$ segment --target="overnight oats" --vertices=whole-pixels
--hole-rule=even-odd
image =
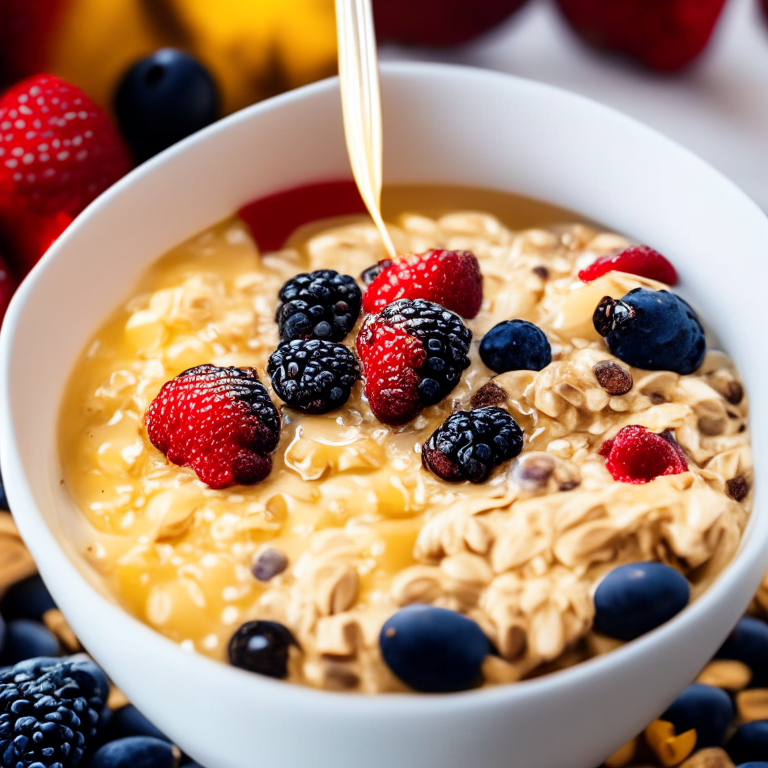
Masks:
[[[449,691],[512,682],[577,663],[640,636],[671,618],[702,592],[732,559],[749,516],[752,476],[746,397],[729,357],[708,347],[696,311],[674,293],[675,269],[660,253],[584,223],[510,228],[493,214],[458,209],[433,215],[399,212],[390,229],[401,258],[383,260],[378,232],[360,216],[303,229],[277,252],[259,253],[244,221],[234,217],[198,235],[161,258],[87,346],[74,369],[62,409],[60,444],[64,481],[89,523],[86,555],[119,601],[134,615],[185,648],[266,675],[320,688],[358,692]]]

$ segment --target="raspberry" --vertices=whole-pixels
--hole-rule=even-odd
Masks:
[[[360,313],[362,297],[354,278],[329,269],[300,274],[285,283],[278,295],[281,301],[276,314],[280,338],[286,341],[314,338],[332,341],[341,341],[354,326]]]
[[[314,339],[310,340],[297,340],[281,343],[270,357],[267,368],[274,390],[282,400],[292,408],[302,412],[316,414],[325,413],[343,405],[349,398],[352,387],[362,374],[360,364],[353,352],[341,344]]]
[[[662,282],[674,286],[678,280],[676,271],[670,262],[658,252],[647,246],[633,246],[615,254],[601,257],[588,267],[582,270],[578,274],[579,279],[586,283],[590,282],[611,271],[618,271],[637,275]]]
[[[523,448],[523,433],[516,420],[506,411],[493,405],[467,411],[458,411],[451,414],[445,421],[426,441],[422,450],[422,460],[424,467],[446,481],[468,480],[474,483],[484,482],[494,467],[517,456]]]
[[[477,259],[470,251],[460,251],[432,250],[420,255],[399,258],[395,263],[388,260],[379,262],[378,269],[363,298],[363,310],[368,313],[378,312],[388,304],[398,299],[425,299],[440,305],[466,318],[474,318],[479,311],[482,301],[482,277]],[[373,275],[376,267],[371,267],[363,273],[365,280]]]
[[[90,740],[95,736],[100,712],[104,703],[102,696],[103,675],[98,671],[99,679],[90,671],[88,663],[66,662],[50,659],[40,658],[25,661],[0,671],[0,765],[9,768],[29,767],[40,768],[76,768]]]
[[[614,438],[603,443],[600,454],[606,457],[606,467],[615,480],[633,484],[644,484],[660,476],[676,474],[689,471],[685,454],[669,432],[654,433],[641,426],[633,425],[622,428]]]
[[[426,406],[436,404],[456,386],[463,370],[469,366],[468,354],[472,333],[457,315],[434,303],[424,300],[400,299],[388,305],[377,315],[367,315],[357,338],[357,348],[364,366],[366,379],[365,392],[374,415],[382,422],[396,426],[410,421]]]
[[[145,423],[150,441],[174,464],[191,467],[200,479],[212,488],[220,489],[236,483],[247,485],[261,481],[271,472],[272,464],[271,453],[277,448],[281,427],[280,416],[254,368],[225,368],[205,364],[187,370],[165,384],[146,412]]]

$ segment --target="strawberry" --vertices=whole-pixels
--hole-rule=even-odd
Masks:
[[[0,235],[7,242],[17,270],[26,273],[75,216],[103,191],[131,168],[128,151],[106,113],[79,89],[52,75],[39,75],[18,83],[0,98]]]
[[[678,278],[675,268],[664,256],[648,246],[633,246],[614,254],[601,257],[588,267],[582,270],[578,274],[579,279],[586,283],[590,282],[611,271],[618,271],[633,274],[663,282],[671,286],[677,284]]]
[[[614,480],[634,484],[641,484],[649,482],[659,476],[677,474],[688,471],[686,456],[671,434],[667,431],[660,434],[654,433],[639,425],[623,427],[614,438],[603,443],[600,454],[606,457],[606,466]]]
[[[191,467],[200,479],[214,489],[221,489],[236,483],[247,485],[256,483],[267,477],[272,467],[271,453],[277,448],[281,426],[280,416],[254,368],[225,368],[204,364],[187,370],[165,384],[146,412],[144,420],[150,442],[174,464]]]
[[[425,407],[439,402],[456,386],[463,370],[469,366],[468,354],[472,333],[464,324],[459,316],[434,303],[421,299],[400,299],[387,305],[380,313],[366,316],[357,338],[357,348],[365,370],[365,392],[374,415],[384,423],[395,426],[406,423],[412,419]]]
[[[398,299],[425,299],[440,305],[466,318],[474,318],[479,311],[482,301],[482,277],[477,259],[470,251],[432,250],[420,255],[402,257],[393,262],[389,260],[380,261],[378,272],[373,276],[371,268],[364,273],[366,279],[373,277],[363,299],[363,311],[370,313],[378,312],[388,304]]]
[[[591,46],[623,53],[652,69],[663,72],[679,70],[692,62],[704,50],[726,0],[557,0],[561,10],[575,31]]]

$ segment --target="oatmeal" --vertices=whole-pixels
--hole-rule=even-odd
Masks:
[[[281,252],[259,255],[242,221],[230,219],[178,247],[151,268],[134,294],[100,329],[77,364],[66,396],[60,433],[64,479],[92,528],[88,556],[117,597],[136,616],[189,650],[225,660],[231,637],[248,621],[271,621],[283,626],[288,681],[335,690],[379,692],[409,689],[381,657],[381,627],[404,607],[418,602],[460,613],[474,621],[498,652],[482,660],[482,684],[512,682],[610,650],[618,641],[594,630],[594,588],[607,573],[624,564],[659,560],[686,575],[694,599],[732,559],[749,514],[752,476],[746,397],[727,356],[711,349],[693,374],[644,369],[623,363],[597,331],[592,317],[604,297],[612,297],[611,312],[635,289],[667,290],[666,283],[614,270],[584,284],[576,275],[599,258],[630,246],[624,238],[580,224],[512,231],[488,213],[458,212],[436,217],[403,213],[390,229],[399,252],[420,254],[434,248],[473,252],[482,272],[482,302],[475,318],[463,320],[474,336],[457,384],[434,405],[423,405],[400,426],[389,426],[374,415],[360,379],[343,405],[325,413],[306,414],[286,406],[271,387],[266,364],[279,342],[275,316],[280,288],[299,273],[330,268],[357,278],[382,256],[375,227],[359,220],[317,231]],[[260,483],[212,489],[189,468],[171,463],[148,439],[144,416],[163,384],[195,365],[254,367],[282,416],[282,430],[269,473]],[[455,410],[500,409],[522,432],[520,455],[503,454],[478,482],[449,482],[422,466],[422,447]],[[540,329],[552,361],[537,370],[512,370],[497,374],[483,363],[478,344],[499,322],[521,319]],[[641,428],[682,464],[644,478],[614,479],[613,473],[625,427]],[[353,350],[362,319],[342,342]]]

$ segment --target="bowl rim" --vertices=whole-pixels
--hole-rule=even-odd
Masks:
[[[717,603],[723,600],[746,573],[757,566],[768,567],[768,552],[764,552],[768,531],[768,512],[764,513],[762,540],[756,534],[758,495],[736,554],[705,592],[674,618],[641,637],[607,653],[536,678],[447,694],[390,693],[386,695],[347,695],[258,676],[196,653],[190,654],[178,644],[142,622],[116,601],[103,596],[82,574],[57,539],[36,504],[18,452],[10,392],[10,366],[14,351],[14,340],[24,307],[50,263],[64,250],[75,232],[99,215],[100,210],[138,180],[158,172],[168,160],[243,122],[248,122],[290,104],[338,89],[338,77],[332,77],[259,102],[219,121],[176,144],[130,172],[91,203],[51,247],[26,278],[11,300],[0,335],[0,464],[11,506],[19,508],[14,519],[32,554],[45,552],[46,560],[40,571],[50,573],[59,568],[69,582],[78,582],[78,589],[87,591],[94,615],[101,610],[107,620],[121,623],[146,645],[145,652],[194,658],[194,662],[224,677],[241,691],[248,684],[256,695],[265,686],[295,700],[316,701],[326,708],[365,718],[389,714],[414,715],[514,704],[534,694],[546,695],[565,685],[581,685],[597,675],[606,676],[633,663],[633,658],[655,652],[674,636],[697,623]],[[632,117],[589,98],[549,84],[495,71],[453,64],[414,62],[383,62],[380,75],[385,83],[411,79],[422,80],[452,78],[471,82],[497,80],[544,93],[549,98],[585,104],[596,119],[618,119],[635,130],[686,155],[728,187],[740,205],[767,220],[760,208],[733,182],[688,149]],[[754,434],[754,419],[750,415],[750,425]]]

